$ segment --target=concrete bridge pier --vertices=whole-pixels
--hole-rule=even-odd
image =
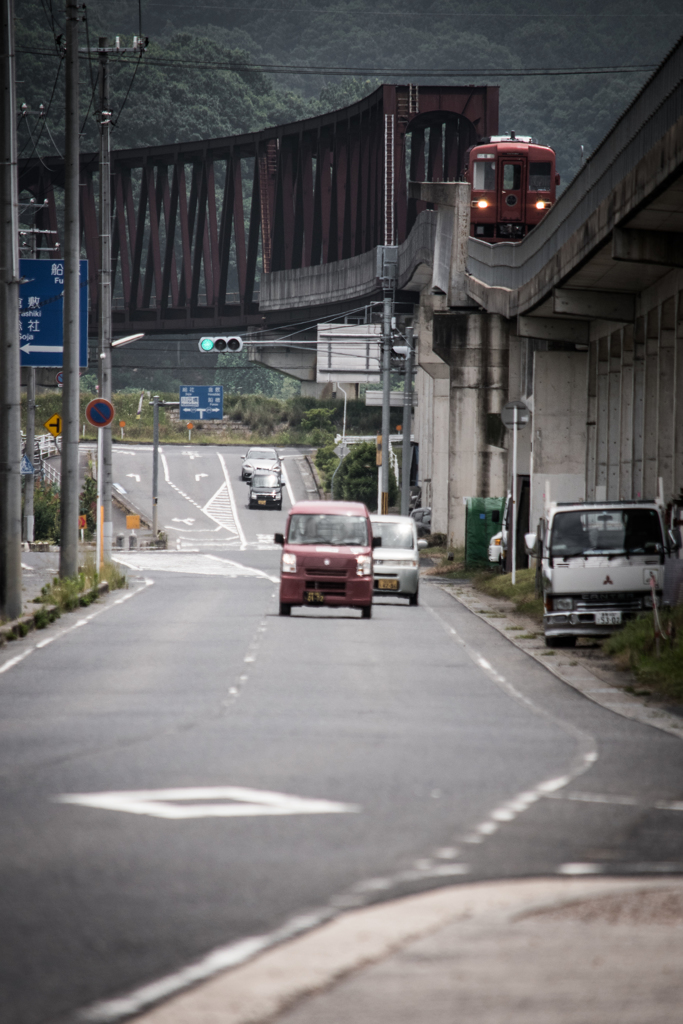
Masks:
[[[301,396],[319,398],[332,397],[332,387],[330,383],[316,382],[317,354],[316,346],[312,345],[308,349],[301,348],[248,344],[248,356],[250,361],[257,362],[293,378],[301,381]]]

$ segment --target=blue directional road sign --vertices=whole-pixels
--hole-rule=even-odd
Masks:
[[[180,386],[180,400],[179,419],[184,420],[194,420],[223,419],[223,386]]]
[[[62,260],[20,259],[20,274],[25,283],[20,284],[20,333],[21,365],[37,367],[63,367],[63,311],[64,265]],[[88,260],[80,260],[80,342],[79,365],[86,368],[88,359],[87,340],[88,298]]]

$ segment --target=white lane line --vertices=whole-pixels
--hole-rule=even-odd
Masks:
[[[497,832],[501,824],[512,821],[537,801],[563,788],[590,768],[598,759],[597,743],[594,737],[570,723],[564,721],[538,705],[510,683],[477,651],[469,645],[447,621],[431,605],[424,605],[450,636],[461,646],[472,662],[481,668],[504,692],[536,714],[553,723],[576,739],[579,749],[572,761],[570,769],[565,775],[551,777],[524,791],[492,810],[486,819],[475,825],[468,835],[460,837],[459,842],[474,844],[482,843],[486,837]]]
[[[79,1019],[90,1024],[110,1024],[140,1013],[145,1009],[201,981],[209,978],[226,969],[236,967],[247,962],[263,952],[323,924],[339,915],[339,910],[329,907],[324,907],[291,918],[282,926],[268,933],[248,937],[210,951],[206,956],[171,974],[120,997],[95,1003],[78,1014]]]
[[[155,571],[213,576],[221,576],[230,578],[245,577],[264,579],[274,583],[273,578],[263,571],[207,553],[168,550],[160,552],[129,552],[112,556],[113,560],[134,570],[151,572]]]
[[[553,793],[546,794],[549,798],[580,802],[594,803],[619,806],[635,806],[650,809],[673,811],[683,811],[683,801],[672,801],[662,800],[651,803],[647,803],[638,798],[630,796],[591,793],[587,792],[570,792],[566,793]]]
[[[132,590],[116,600],[93,612],[52,636],[46,638],[30,647],[19,655],[4,663],[0,668],[0,674],[4,673],[26,658],[36,650],[40,650],[74,630],[87,624],[93,619],[112,607],[132,598],[153,584],[153,580],[145,580],[143,585]]]
[[[284,479],[287,492],[290,503],[292,506],[296,500],[292,489],[291,484],[286,468],[285,461],[284,457],[281,459],[282,475]]]
[[[234,523],[240,538],[242,549],[246,547],[247,541],[238,516],[234,494],[226,465],[222,453],[216,453],[221,464],[223,471],[226,485],[232,507],[232,512]]]
[[[248,570],[249,575],[255,574],[261,577],[265,578],[274,583],[279,584],[281,578],[272,576],[264,571],[250,567],[244,566],[240,563],[207,553],[205,557],[227,565],[235,567],[238,570]]]

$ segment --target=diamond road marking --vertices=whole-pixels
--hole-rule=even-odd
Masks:
[[[280,793],[228,786],[224,787],[202,787],[133,791],[121,791],[79,794],[64,794],[54,798],[56,802],[174,820],[182,820],[212,817],[245,817],[282,815],[356,813],[360,811],[360,806],[321,799],[305,798]]]

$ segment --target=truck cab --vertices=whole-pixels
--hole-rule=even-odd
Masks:
[[[660,504],[655,501],[614,501],[610,502],[550,503],[536,533],[525,536],[526,553],[540,560],[544,606],[544,633],[547,646],[574,646],[578,636],[604,637],[619,629],[624,623],[652,609],[654,600],[659,606],[662,599],[666,555],[679,546],[677,539],[666,534]]]

